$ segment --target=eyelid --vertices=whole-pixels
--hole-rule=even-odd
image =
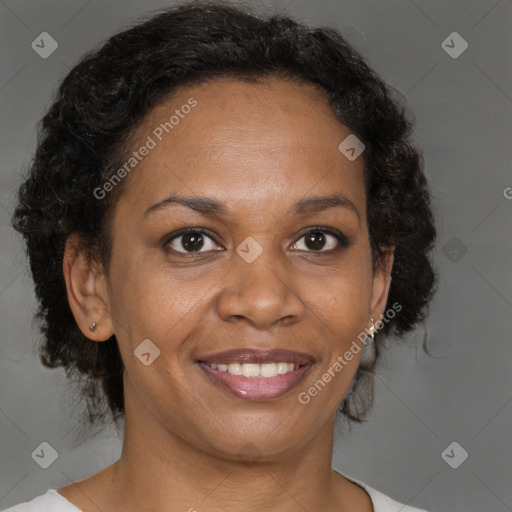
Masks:
[[[163,245],[164,249],[174,240],[181,237],[189,234],[193,234],[198,233],[206,236],[212,240],[215,244],[220,245],[217,241],[215,236],[210,231],[205,228],[197,227],[188,227],[179,229],[173,232],[164,238]],[[185,251],[177,251],[171,248],[170,252],[174,252],[180,254],[191,255],[207,253],[212,251],[187,252]]]
[[[350,239],[342,232],[337,229],[326,226],[310,226],[303,229],[293,245],[297,244],[303,237],[313,232],[320,232],[328,234],[334,237],[338,243],[338,247],[331,249],[314,251],[316,250],[299,250],[307,253],[316,254],[331,254],[340,250],[348,248],[352,243]],[[211,239],[215,244],[220,245],[216,238],[208,229],[199,227],[186,227],[178,230],[165,237],[163,244],[164,249],[175,239],[188,234],[200,233]],[[171,249],[171,251],[178,254],[191,255],[204,254],[212,252],[212,250],[204,251],[194,251],[190,252]],[[218,249],[213,250],[218,251]]]
[[[328,234],[332,236],[336,239],[338,243],[338,247],[334,249],[327,250],[323,250],[313,251],[315,250],[304,251],[313,254],[331,254],[335,252],[344,248],[348,248],[351,244],[351,240],[342,232],[337,229],[326,226],[311,226],[304,229],[298,237],[294,245],[299,241],[305,236],[312,232],[320,232]]]

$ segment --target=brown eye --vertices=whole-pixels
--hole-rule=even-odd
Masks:
[[[319,231],[314,231],[316,232],[312,232],[305,236],[305,243],[308,248],[315,250],[320,250],[325,246],[326,242],[326,238],[323,233]]]
[[[213,247],[217,245],[214,241],[205,231],[197,229],[189,229],[189,230],[176,234],[165,243],[165,247],[170,246],[173,251],[183,253],[206,252],[212,250],[218,250]],[[205,248],[205,250],[201,249]]]
[[[310,230],[297,241],[294,248],[298,250],[304,250],[308,252],[328,252],[333,251],[342,247],[348,247],[349,243],[345,236],[341,233],[338,233],[334,231],[323,228],[319,229]],[[301,245],[303,238],[302,246],[298,247],[296,245]]]

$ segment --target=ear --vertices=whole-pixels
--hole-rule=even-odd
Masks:
[[[374,318],[376,324],[381,319],[385,312],[384,310],[387,302],[391,280],[391,274],[394,258],[394,252],[395,246],[381,246],[381,255],[379,261],[379,265],[375,273],[373,281],[371,302],[370,317]],[[379,328],[377,324],[375,328]]]
[[[67,291],[68,302],[78,326],[84,335],[93,341],[104,341],[110,338],[114,333],[110,312],[108,291],[106,277],[102,265],[95,261],[91,261],[83,250],[80,238],[77,234],[73,233],[68,238],[66,242],[63,260],[63,273]]]

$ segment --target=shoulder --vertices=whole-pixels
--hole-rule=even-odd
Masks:
[[[2,512],[83,512],[72,504],[54,489],[50,489],[44,494],[36,497],[30,501],[24,502],[7,509],[2,509]]]
[[[388,496],[377,490],[365,484],[361,483],[361,484],[369,494],[371,498],[376,512],[427,512],[427,511],[403,504],[394,500]]]
[[[336,470],[333,470],[347,479],[365,489],[372,501],[374,508],[374,512],[427,512],[427,511],[410,506],[404,504],[394,500],[390,497],[379,491],[362,482]]]

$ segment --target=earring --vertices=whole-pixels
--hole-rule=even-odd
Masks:
[[[89,327],[90,332],[91,331],[94,331],[97,325],[94,321]]]
[[[365,332],[369,333],[369,336],[365,341],[362,350],[360,362],[363,368],[372,366],[374,364],[376,357],[376,345],[374,342],[375,332],[375,328],[374,319],[372,316],[371,320],[373,325]],[[369,343],[367,340],[369,339]]]

